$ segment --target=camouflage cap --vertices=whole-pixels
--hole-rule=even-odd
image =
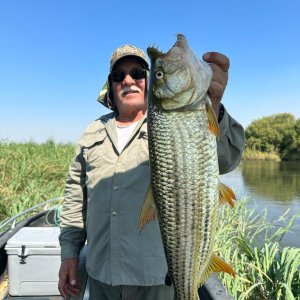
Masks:
[[[132,45],[126,44],[117,48],[112,54],[110,60],[110,74],[113,69],[115,65],[120,59],[125,57],[128,56],[134,56],[140,59],[142,63],[147,70],[149,70],[149,63],[148,65],[146,54],[139,48]],[[98,102],[111,109],[113,109],[113,105],[112,100],[114,99],[109,99],[109,81],[107,80],[100,92],[97,99]]]
[[[149,69],[149,67],[145,53],[140,49],[132,45],[126,44],[124,45],[123,45],[118,48],[112,53],[110,61],[110,72],[111,72],[117,61],[124,57],[129,56],[135,56],[141,59],[145,65],[146,69]]]

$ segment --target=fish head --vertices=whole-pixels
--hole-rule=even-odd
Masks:
[[[151,61],[149,93],[152,93],[155,99],[154,102],[166,110],[171,110],[183,108],[191,105],[202,100],[205,101],[205,97],[211,81],[212,75],[211,67],[197,57],[189,46],[184,35],[178,33],[176,42],[170,50],[166,53],[160,51],[154,47],[147,47],[147,53]]]

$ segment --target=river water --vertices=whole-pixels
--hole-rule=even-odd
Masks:
[[[267,216],[269,220],[276,220],[290,208],[287,219],[291,218],[295,214],[300,214],[300,162],[279,162],[257,161],[243,161],[238,168],[231,172],[221,176],[221,181],[231,187],[235,192],[238,198],[245,196],[249,197],[248,207],[255,207],[256,212],[260,213],[267,207]],[[287,233],[282,241],[283,246],[291,246],[300,247],[300,217],[295,220],[295,224],[292,228],[292,232]]]

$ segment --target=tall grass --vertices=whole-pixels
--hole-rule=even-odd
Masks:
[[[300,248],[285,247],[281,246],[281,241],[285,233],[291,230],[296,215],[289,219],[286,213],[273,223],[267,220],[267,210],[261,215],[255,214],[255,210],[246,207],[247,199],[243,199],[236,205],[235,210],[225,206],[221,211],[219,229],[217,237],[217,249],[228,263],[230,261],[237,275],[235,279],[226,274],[219,274],[220,279],[235,299],[241,300],[246,299],[287,300],[300,299]]]
[[[253,150],[246,148],[246,149],[243,154],[243,160],[255,160],[274,161],[281,161],[281,159],[278,153],[274,152],[262,152],[257,150]]]
[[[68,167],[74,154],[75,145],[69,144],[56,144],[51,139],[42,144],[37,144],[33,142],[17,143],[2,141],[0,143],[0,222],[7,218],[16,214],[32,206],[50,198],[64,195],[63,194]]]

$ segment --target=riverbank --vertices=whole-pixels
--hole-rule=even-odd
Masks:
[[[254,160],[273,161],[281,161],[281,159],[278,153],[274,152],[266,153],[268,152],[263,152],[256,150],[254,150],[246,149],[243,154],[242,160]]]
[[[253,160],[272,161],[280,161],[282,160],[280,156],[277,152],[263,152],[256,150],[254,150],[246,149],[243,154],[242,160]],[[294,153],[284,157],[284,160],[291,161],[300,161],[300,153]]]

